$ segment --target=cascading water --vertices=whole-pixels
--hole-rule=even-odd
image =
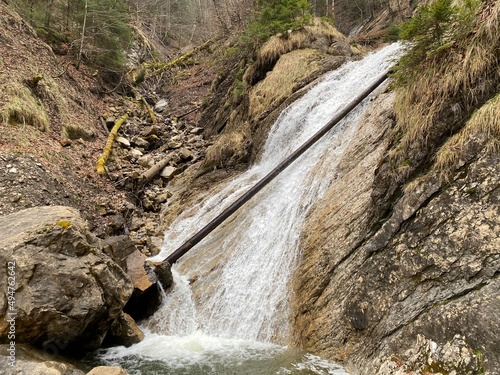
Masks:
[[[164,306],[142,327],[148,332],[144,341],[129,348],[112,348],[100,355],[108,363],[119,363],[129,368],[132,373],[144,374],[346,374],[341,368],[316,357],[286,349],[291,337],[289,310],[289,282],[300,255],[299,237],[305,214],[312,203],[319,198],[334,178],[337,161],[351,139],[355,136],[359,119],[366,105],[365,101],[248,203],[194,248],[174,267],[175,285],[165,298]],[[391,45],[356,62],[350,62],[325,76],[319,83],[282,113],[271,130],[260,161],[248,171],[224,186],[220,191],[194,210],[188,210],[175,221],[166,233],[162,252],[153,260],[162,260],[186,239],[211,220],[316,132],[344,107],[393,64],[393,60],[401,49],[400,45]]]

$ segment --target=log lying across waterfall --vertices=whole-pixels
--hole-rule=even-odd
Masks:
[[[378,87],[387,79],[387,72],[378,78],[376,82],[371,85],[357,97],[305,143],[301,146],[239,198],[215,218],[178,248],[163,261],[172,264],[176,262],[193,247],[209,234],[270,182],[280,173],[320,139],[365,99]]]

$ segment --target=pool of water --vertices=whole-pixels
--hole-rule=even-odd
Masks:
[[[123,366],[131,375],[154,375],[158,374],[179,375],[284,375],[292,374],[297,375],[348,375],[339,365],[331,363],[309,354],[272,344],[249,340],[225,339],[213,337],[198,333],[182,337],[168,336],[147,332],[145,340],[129,348],[121,347],[115,347],[98,351],[85,360],[89,365]]]

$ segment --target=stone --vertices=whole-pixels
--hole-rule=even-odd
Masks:
[[[165,178],[163,179],[169,180],[173,178],[178,172],[178,169],[172,166],[166,166],[160,173],[160,177]]]
[[[115,236],[108,237],[100,242],[103,250],[105,254],[112,258],[122,269],[126,269],[126,260],[128,256],[137,250],[134,243],[128,235],[121,235]]]
[[[152,156],[148,154],[139,157],[138,162],[142,167],[149,168],[153,166],[154,164],[154,160]]]
[[[500,308],[500,256],[499,252],[500,204],[497,192],[500,185],[500,164],[498,155],[480,155],[466,166],[466,172],[444,186],[432,169],[416,179],[388,203],[373,197],[385,197],[376,179],[376,172],[386,154],[394,117],[391,107],[393,93],[384,93],[377,97],[359,122],[360,126],[338,163],[335,178],[323,196],[310,208],[301,236],[302,262],[296,270],[294,280],[293,322],[296,345],[328,359],[341,360],[354,374],[373,375],[383,362],[385,367],[378,374],[393,374],[387,368],[413,362],[408,352],[419,352],[436,363],[440,373],[472,374],[481,372],[463,366],[479,366],[472,355],[476,350],[481,353],[485,373],[500,373],[500,338],[497,327]],[[408,373],[431,373],[432,367],[408,367]],[[418,335],[426,336],[422,351],[414,341]],[[428,355],[433,347],[439,355]],[[397,359],[393,363],[384,363],[392,358]]]
[[[134,285],[134,289],[138,290],[141,293],[145,291],[149,288],[156,282],[156,278],[153,273],[149,272],[144,266],[146,261],[146,257],[137,250],[136,250],[126,258],[126,271]]]
[[[155,125],[151,125],[153,126],[148,126],[141,131],[141,136],[148,138],[149,137],[154,136],[158,136],[160,132],[160,130],[159,126]]]
[[[177,152],[181,160],[186,161],[188,161],[194,159],[194,153],[188,149],[184,147],[181,147]]]
[[[123,270],[109,257],[101,251],[97,240],[88,230],[86,223],[75,209],[61,206],[35,207],[0,217],[0,226],[3,232],[0,241],[0,263],[12,266],[11,270],[16,276],[15,311],[16,343],[30,343],[36,346],[62,353],[81,354],[99,347],[107,331],[120,313],[133,291],[133,284]],[[6,299],[0,299],[0,339],[2,343],[8,342],[9,320],[12,316],[11,311]],[[0,289],[7,291],[7,276],[0,280]]]
[[[196,127],[190,130],[190,134],[197,135],[199,135],[203,133],[204,131],[204,129],[200,127]]]
[[[153,108],[154,110],[155,111],[160,113],[164,111],[168,106],[168,101],[165,99],[160,99],[155,105]]]
[[[117,136],[119,137],[116,137],[116,142],[121,145],[121,146],[125,148],[129,148],[131,145],[130,141],[127,139],[121,136]]]
[[[181,142],[172,141],[168,143],[168,148],[171,149],[176,149],[182,147],[182,142]]]
[[[114,322],[109,330],[103,343],[103,346],[107,347],[110,346],[122,345],[126,347],[130,347],[134,344],[141,342],[144,338],[144,334],[131,316],[127,314],[122,312]]]
[[[154,267],[154,271],[157,276],[158,279],[162,286],[165,290],[171,286],[172,286],[173,282],[173,277],[171,269],[171,265],[167,262],[161,262],[157,263],[153,263],[152,266]]]
[[[135,231],[137,230],[145,224],[145,219],[139,216],[135,215],[133,215],[131,221],[130,227],[129,229],[133,231]]]
[[[99,366],[94,368],[85,375],[129,375],[129,373],[124,369],[118,366]]]
[[[157,284],[158,279],[154,271],[151,266],[147,264],[145,255],[137,250],[126,258],[126,271],[132,281],[134,286],[134,290],[132,295],[123,310],[138,321],[144,319],[152,315],[161,304],[161,297],[159,288]]]
[[[159,194],[157,194],[153,199],[157,204],[161,204],[165,203],[168,199],[168,195],[170,195],[166,192]]]
[[[16,344],[15,349],[15,365],[12,374],[27,375],[83,375],[86,373],[79,369],[60,356],[59,353],[49,350],[43,351],[26,344]],[[9,363],[9,345],[0,345],[0,369],[8,370],[10,368]],[[0,370],[2,374],[6,373]]]
[[[131,144],[132,144],[137,147],[147,150],[150,148],[150,143],[146,140],[140,137],[136,136],[134,136],[131,140]]]
[[[163,242],[163,238],[161,237],[151,236],[148,241],[148,245],[151,255],[157,255],[161,250],[161,249]]]
[[[144,155],[140,150],[133,148],[130,152],[133,157],[138,159],[139,158],[143,156]]]

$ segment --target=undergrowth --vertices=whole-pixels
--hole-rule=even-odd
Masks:
[[[457,5],[450,0],[438,0],[432,4],[422,6],[413,19],[409,21],[401,27],[401,36],[411,42],[411,47],[408,53],[400,62],[395,73],[396,91],[397,95],[395,107],[397,124],[393,137],[393,145],[389,157],[392,178],[399,181],[405,180],[427,162],[432,162],[433,155],[444,144],[438,160],[438,168],[443,172],[455,162],[445,161],[445,156],[456,158],[458,154],[450,149],[465,150],[471,130],[464,130],[463,134],[445,143],[446,139],[460,131],[474,111],[498,93],[500,79],[499,58],[500,40],[499,25],[500,3],[496,1],[479,2],[466,0]],[[472,126],[479,121],[471,120],[469,127],[485,134],[488,139],[497,139],[492,143],[486,142],[492,152],[498,152],[498,123],[494,121],[480,121],[481,126]],[[498,112],[498,100],[494,99],[490,104],[492,111]],[[483,120],[492,118],[478,114]]]

